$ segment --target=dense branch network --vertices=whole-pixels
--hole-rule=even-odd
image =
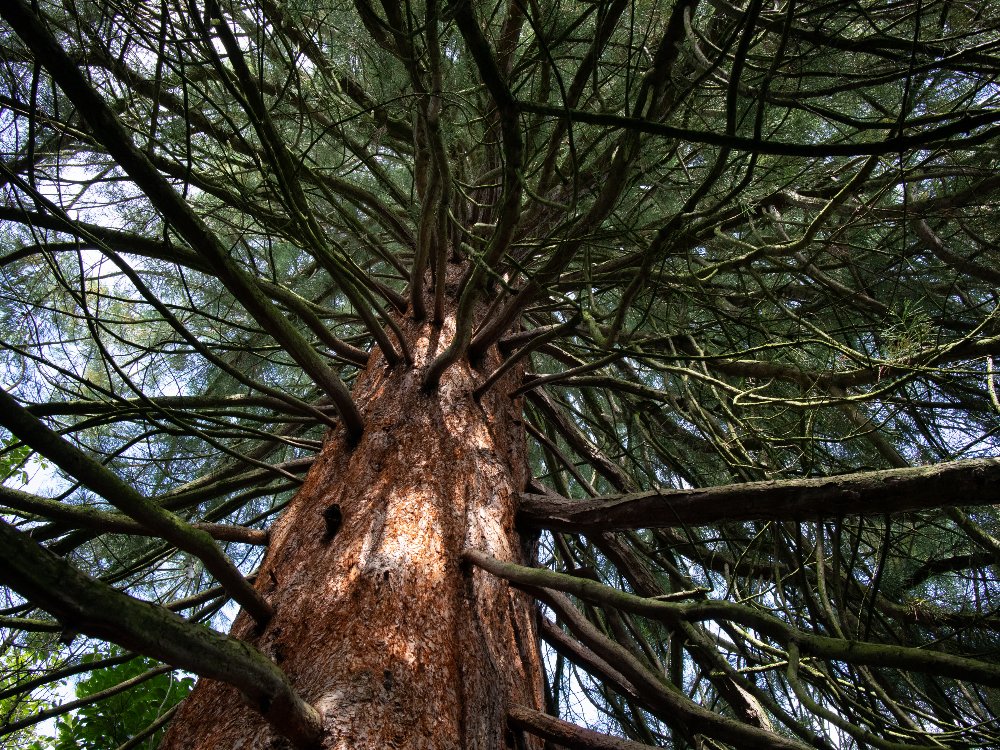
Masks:
[[[201,652],[181,647],[232,598],[264,623],[270,613],[249,582],[270,528],[333,429],[357,440],[366,429],[350,389],[372,356],[397,369],[414,367],[400,320],[442,321],[447,300],[455,301],[457,335],[420,376],[428,393],[459,359],[480,367],[478,398],[518,368],[533,475],[520,512],[526,542],[536,538],[534,567],[505,567],[470,549],[467,561],[523,587],[539,600],[548,664],[548,715],[512,706],[510,726],[573,747],[996,747],[1000,521],[993,506],[1000,407],[994,369],[1000,346],[997,316],[1000,5],[939,0],[860,4],[707,0],[564,2],[115,2],[69,3],[7,1],[0,11],[0,354],[3,370],[0,512],[0,581],[0,732],[17,738],[60,710],[41,705],[59,680],[120,664],[101,639],[196,673],[265,685],[274,725],[306,746],[316,719],[263,654],[244,652],[231,675],[217,665],[239,643],[221,635]],[[95,594],[167,624],[162,648],[84,608]],[[499,372],[482,366],[494,346],[505,360]]]

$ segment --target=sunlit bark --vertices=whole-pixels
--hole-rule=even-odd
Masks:
[[[232,631],[274,658],[299,693],[322,713],[324,724],[323,748],[500,748],[508,742],[505,719],[508,702],[541,708],[541,676],[534,610],[528,599],[497,578],[462,564],[461,552],[470,547],[508,561],[523,559],[513,524],[517,502],[526,481],[525,443],[518,402],[507,396],[516,384],[517,372],[508,375],[477,403],[471,393],[483,376],[461,362],[448,369],[435,393],[420,391],[422,368],[450,339],[455,325],[450,316],[443,327],[405,322],[417,367],[388,369],[376,355],[353,389],[367,427],[357,447],[348,448],[342,435],[331,435],[301,490],[272,533],[269,549],[257,581],[276,613],[262,634],[241,614]],[[270,748],[274,735],[254,710],[244,705],[235,689],[204,680],[175,719],[162,748]]]

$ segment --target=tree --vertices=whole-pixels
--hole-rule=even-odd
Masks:
[[[8,736],[84,704],[98,718],[102,700],[177,670],[203,678],[180,708],[147,702],[119,748],[148,744],[171,721],[161,747],[985,748],[998,746],[1000,518],[994,508],[1000,404],[996,389],[1000,109],[997,4],[923,0],[854,3],[603,0],[476,3],[180,0],[67,3],[8,0],[0,8],[2,354],[0,536],[5,725]],[[40,692],[65,679],[88,680],[77,701],[45,708]]]

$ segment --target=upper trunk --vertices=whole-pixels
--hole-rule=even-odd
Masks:
[[[500,748],[513,741],[504,725],[508,702],[541,707],[541,673],[533,608],[528,599],[497,579],[461,564],[462,549],[478,548],[503,561],[523,558],[514,524],[517,500],[526,480],[525,444],[519,402],[509,397],[518,375],[507,376],[477,403],[471,392],[482,377],[463,361],[449,368],[434,394],[420,391],[422,371],[454,334],[454,319],[448,318],[443,327],[401,321],[413,349],[415,367],[389,369],[377,354],[357,380],[353,395],[365,419],[364,437],[351,449],[340,432],[330,436],[303,486],[276,525],[256,583],[276,612],[262,633],[241,613],[231,632],[268,653],[288,676],[297,691],[322,713],[324,724],[323,748]],[[285,743],[229,686],[203,679],[174,720],[161,748],[277,748]]]

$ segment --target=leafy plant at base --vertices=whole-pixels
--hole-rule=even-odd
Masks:
[[[158,718],[186,697],[195,683],[192,677],[178,677],[171,673],[158,675],[136,686],[96,703],[85,706],[57,721],[57,735],[53,740],[52,750],[109,750],[120,746],[148,728]],[[157,661],[141,657],[118,665],[95,670],[76,684],[76,698],[80,699],[97,694],[156,667]],[[162,732],[158,730],[138,746],[145,748],[156,748]],[[108,653],[96,652],[83,660],[92,661],[107,657]]]

